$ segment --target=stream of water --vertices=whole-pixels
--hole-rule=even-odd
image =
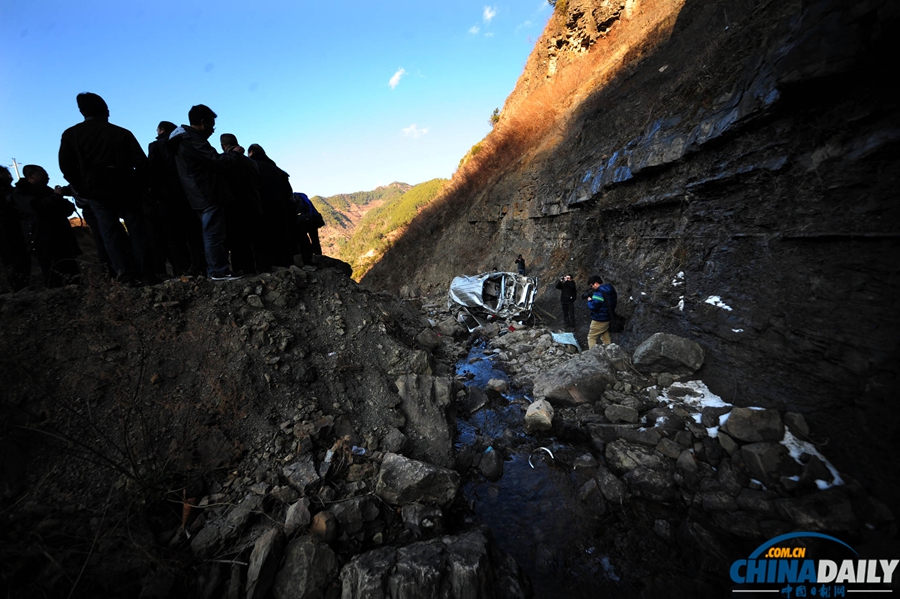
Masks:
[[[602,521],[590,504],[579,500],[579,489],[595,473],[591,467],[572,467],[588,451],[550,438],[530,436],[524,432],[524,408],[527,398],[514,390],[457,420],[457,451],[474,446],[480,448],[486,443],[499,444],[505,458],[502,476],[494,482],[474,473],[464,485],[463,490],[480,522],[490,527],[500,547],[513,556],[528,574],[533,584],[536,598],[595,598],[605,594],[616,596],[629,593],[627,584],[621,580],[609,558],[596,544],[602,530]],[[497,368],[482,346],[474,346],[467,357],[457,364],[457,375],[467,378],[466,385],[485,388],[490,379],[508,379],[507,375]]]

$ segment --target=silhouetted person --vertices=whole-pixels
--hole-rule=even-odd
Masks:
[[[522,255],[519,253],[515,262],[518,270],[518,274],[525,275],[526,269],[525,265],[525,261]]]
[[[164,236],[166,251],[174,276],[206,274],[206,265],[200,220],[192,209],[185,194],[176,166],[174,157],[167,146],[168,138],[176,128],[176,124],[162,120],[157,127],[157,139],[148,145],[148,155],[150,166],[150,199],[160,207],[160,223]]]
[[[141,147],[131,132],[108,122],[109,110],[104,100],[98,94],[82,93],[77,96],[78,107],[85,120],[63,132],[59,153],[59,166],[64,176],[78,196],[87,201],[98,222],[103,243],[118,277],[122,282],[133,283],[140,277],[147,283],[157,282],[153,267],[149,234],[142,203],[147,188],[148,160]],[[124,220],[127,234],[119,220]]]
[[[167,144],[174,157],[181,182],[190,205],[198,214],[201,220],[208,275],[214,280],[236,280],[242,278],[233,273],[229,260],[226,238],[227,227],[225,209],[229,196],[222,174],[238,154],[234,152],[218,153],[207,140],[215,130],[216,113],[206,106],[201,104],[192,107],[188,114],[190,124],[177,127],[170,136]]]
[[[268,260],[269,265],[288,267],[293,264],[293,257],[297,244],[296,239],[296,216],[293,209],[292,196],[293,192],[289,180],[289,175],[278,167],[259,144],[251,144],[248,149],[248,155],[259,166],[260,180],[260,193],[262,212],[260,219],[260,228],[264,233],[261,240],[261,252],[257,252],[257,262]],[[264,258],[260,259],[260,253],[264,254]]]
[[[82,253],[69,222],[68,218],[74,211],[75,206],[62,196],[62,188],[51,189],[48,185],[49,179],[47,172],[41,166],[28,165],[22,168],[23,177],[17,183],[11,197],[21,217],[21,230],[29,251],[37,260],[42,272],[44,284],[48,287],[55,287],[70,283],[80,282],[80,271],[74,258]]]
[[[324,226],[324,220],[311,201],[305,193],[296,192],[293,195],[299,232],[299,247],[302,259],[305,265],[312,265],[312,255],[322,255],[321,247],[318,234],[318,228]]]
[[[232,160],[224,175],[232,200],[226,205],[227,233],[227,246],[231,253],[231,262],[235,271],[246,273],[271,271],[271,263],[266,256],[255,255],[264,244],[260,239],[265,234],[260,228],[261,203],[259,190],[260,182],[259,170],[256,162],[245,156],[244,151],[233,134],[225,133],[220,136],[220,142],[223,152],[232,155]],[[257,263],[257,258],[262,258],[262,264]]]
[[[0,259],[3,263],[8,282],[13,291],[18,291],[28,286],[31,272],[31,261],[22,231],[22,221],[21,216],[14,203],[12,196],[13,190],[11,173],[4,167],[0,167]]]

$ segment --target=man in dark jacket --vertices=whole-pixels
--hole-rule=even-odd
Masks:
[[[168,121],[161,121],[157,128],[157,139],[148,145],[148,155],[150,166],[150,198],[160,209],[163,231],[169,260],[175,276],[206,274],[206,262],[200,221],[188,202],[179,176],[174,157],[167,146],[168,138],[176,128],[175,124]]]
[[[296,191],[293,195],[293,201],[295,205],[297,223],[300,234],[298,238],[299,248],[304,265],[312,265],[312,255],[322,255],[321,246],[317,230],[324,225],[324,219],[306,194]]]
[[[133,283],[140,277],[147,283],[157,282],[153,269],[149,234],[141,203],[147,187],[148,161],[141,147],[131,132],[108,122],[109,110],[104,100],[98,94],[82,93],[77,96],[78,107],[85,120],[63,132],[59,153],[59,167],[77,195],[87,201],[97,219],[104,245],[118,277],[122,282]],[[124,220],[127,231],[121,226],[120,219]]]
[[[13,203],[12,192],[12,176],[6,167],[0,167],[0,259],[3,263],[9,285],[14,292],[27,287],[30,279],[31,261],[21,228],[21,216]]]
[[[190,205],[200,215],[208,274],[214,280],[237,280],[242,277],[233,273],[230,263],[226,243],[226,206],[229,197],[227,187],[221,175],[227,170],[235,157],[241,157],[235,152],[218,153],[207,140],[215,130],[216,113],[206,106],[201,104],[192,107],[188,114],[190,124],[177,127],[171,134],[167,145],[174,156],[180,179]]]
[[[262,243],[261,251],[257,251],[257,262],[261,261],[260,253],[264,256],[263,261],[267,259],[270,265],[286,267],[292,265],[296,246],[290,225],[296,223],[296,216],[293,209],[292,198],[293,193],[288,174],[279,168],[259,144],[251,144],[248,149],[248,155],[259,166],[260,180],[260,194],[262,211],[260,225],[265,234]]]
[[[14,205],[21,217],[22,234],[32,255],[37,259],[41,269],[44,282],[47,287],[57,287],[65,284],[79,282],[79,268],[74,258],[82,253],[67,218],[74,212],[74,205],[63,197],[61,188],[52,189],[48,186],[49,176],[41,166],[28,165],[23,168],[23,178],[18,181],[11,196]]]
[[[591,323],[588,335],[588,349],[592,348],[600,339],[605,346],[611,343],[609,331],[610,322],[615,312],[617,300],[617,294],[613,286],[609,284],[603,284],[602,277],[594,275],[588,281],[591,288],[588,294],[588,307],[590,311]]]
[[[257,163],[244,155],[244,151],[234,134],[225,133],[220,136],[220,142],[223,152],[232,155],[232,161],[224,176],[231,199],[226,208],[227,232],[227,246],[230,250],[232,267],[238,272],[249,273],[271,271],[271,263],[262,250],[265,243],[263,239],[272,234],[260,228],[261,205],[260,192],[260,175]]]
[[[572,276],[567,274],[556,283],[556,289],[561,290],[560,299],[565,324],[565,328],[574,328],[574,305],[577,294],[577,288]]]

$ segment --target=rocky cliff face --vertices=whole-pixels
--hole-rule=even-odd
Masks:
[[[830,447],[838,465],[883,496],[897,497],[898,468],[890,459],[898,428],[895,414],[898,354],[898,206],[896,198],[900,131],[897,100],[885,80],[896,49],[897,4],[885,1],[690,2],[573,0],[547,27],[503,113],[500,126],[557,78],[576,73],[585,83],[557,101],[566,105],[554,127],[506,166],[486,174],[483,186],[461,185],[390,250],[362,281],[371,287],[394,290],[412,282],[428,292],[442,293],[454,274],[510,268],[517,253],[525,255],[531,273],[546,282],[538,313],[557,313],[555,277],[570,271],[580,284],[597,272],[617,287],[627,328],[615,341],[630,349],[654,331],[670,332],[699,341],[709,357],[700,374],[717,394],[738,405],[761,405],[803,413]],[[578,71],[590,59],[592,71]]]

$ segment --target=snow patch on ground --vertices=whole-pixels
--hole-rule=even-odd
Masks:
[[[726,304],[722,301],[721,297],[717,296],[710,296],[703,302],[728,311],[732,311],[732,308]]]

